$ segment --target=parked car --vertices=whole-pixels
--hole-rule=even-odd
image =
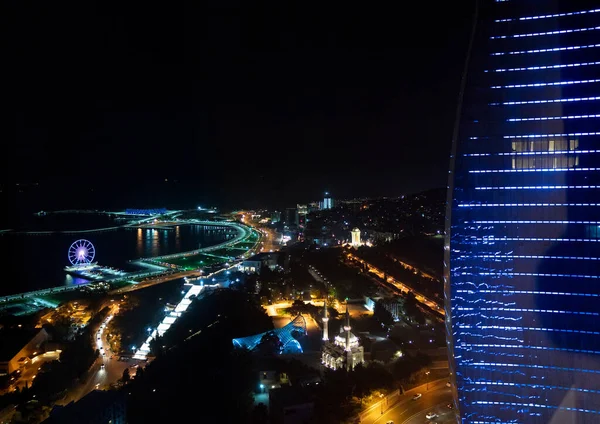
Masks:
[[[417,400],[421,398],[422,396],[422,394],[420,393],[418,393],[414,395],[412,399],[415,400]]]
[[[430,412],[426,414],[426,419],[433,419],[438,417],[438,415],[437,414],[433,412]]]

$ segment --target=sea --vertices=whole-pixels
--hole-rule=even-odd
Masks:
[[[61,214],[58,218],[54,216],[39,217],[36,223],[28,228],[20,228],[21,232],[0,232],[0,296],[48,288],[83,283],[87,281],[70,276],[63,269],[70,264],[68,257],[69,247],[78,240],[84,239],[92,243],[95,249],[94,263],[126,270],[132,270],[134,266],[128,261],[146,257],[152,257],[192,250],[217,244],[234,236],[230,232],[200,225],[187,224],[175,226],[169,229],[120,228],[114,230],[78,233],[54,233],[48,234],[40,231],[93,229],[123,224],[108,218],[104,215],[84,214]],[[39,232],[33,233],[23,232],[26,230]]]

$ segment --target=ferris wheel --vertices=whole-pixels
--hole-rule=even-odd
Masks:
[[[73,265],[83,265],[92,263],[95,256],[95,249],[93,245],[90,241],[84,239],[80,239],[71,244],[69,248],[68,254],[69,260]]]

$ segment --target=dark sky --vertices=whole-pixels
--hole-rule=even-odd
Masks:
[[[42,187],[63,187],[65,208],[72,196],[82,198],[93,189],[102,198],[128,206],[206,202],[231,206],[289,205],[318,198],[327,189],[337,197],[395,195],[445,185],[456,100],[469,31],[472,2],[418,2],[401,9],[398,2],[376,9],[367,1],[355,6],[322,2],[235,2],[219,1],[145,3],[76,1],[58,2],[11,2],[4,16],[7,37],[3,57],[6,107],[10,110],[3,135],[3,182],[38,181]]]

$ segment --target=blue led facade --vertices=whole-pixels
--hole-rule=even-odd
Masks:
[[[458,422],[475,424],[542,423],[600,423],[600,120],[600,1],[566,0],[480,0],[478,4],[461,96],[459,123],[453,142],[448,201],[445,266],[446,319],[452,377]]]

